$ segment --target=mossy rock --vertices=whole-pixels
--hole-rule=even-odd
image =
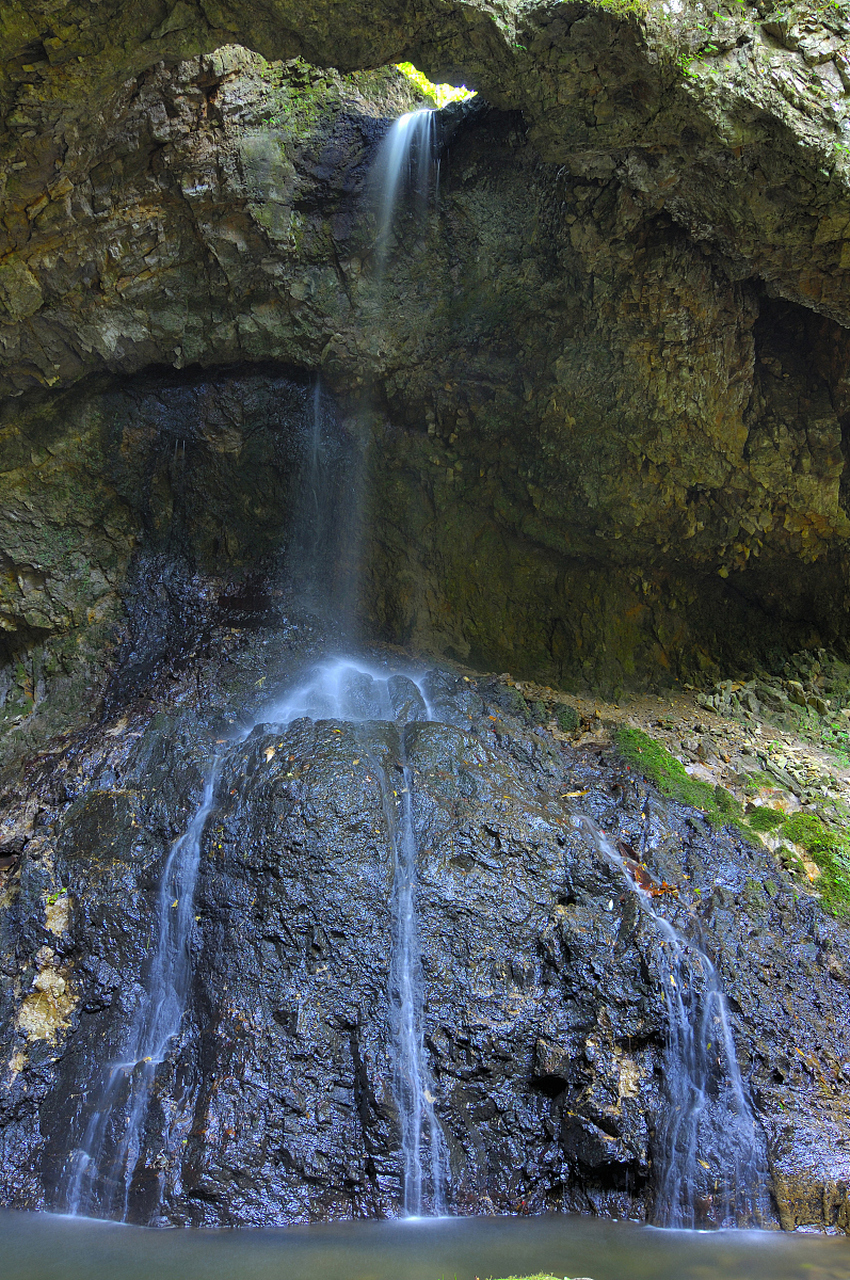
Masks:
[[[784,823],[786,815],[770,808],[758,806],[746,815],[746,821],[753,831],[766,833],[774,831]]]
[[[839,917],[850,918],[850,834],[829,828],[818,818],[810,814],[796,813],[786,820],[779,831],[782,837],[803,848],[809,857],[819,867],[821,874],[815,885],[825,909]]]
[[[537,724],[544,724],[548,722],[549,716],[546,706],[541,700],[534,700],[529,705],[529,711],[533,721]]]
[[[745,832],[742,808],[731,793],[721,787],[690,776],[680,761],[641,730],[623,725],[615,732],[615,741],[618,751],[625,761],[655,785],[662,795],[702,811],[712,825],[717,828],[732,824]]]
[[[572,734],[578,729],[580,722],[580,718],[578,712],[571,706],[565,704],[558,707],[555,713],[555,719],[559,729],[566,734]]]
[[[747,793],[753,793],[762,788],[776,788],[778,784],[776,778],[760,770],[754,770],[749,775],[745,790],[746,788]]]
[[[745,817],[739,804],[728,790],[689,776],[683,765],[662,746],[639,729],[623,726],[615,734],[616,745],[623,759],[656,786],[662,795],[702,811],[713,827],[718,828],[729,825],[750,840],[759,841],[761,833],[774,832],[803,850],[822,872],[816,883],[823,907],[836,916],[850,919],[850,833],[827,826],[821,819],[809,814],[797,813],[789,818],[766,807],[758,807]]]

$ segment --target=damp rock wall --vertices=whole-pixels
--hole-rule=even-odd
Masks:
[[[441,723],[365,725],[338,720],[262,723],[269,692],[291,672],[297,644],[272,627],[237,636],[226,627],[215,634],[212,654],[172,684],[156,710],[125,714],[29,776],[34,812],[11,806],[21,854],[3,886],[0,947],[4,967],[0,1135],[3,1203],[26,1208],[62,1208],[63,1177],[102,1087],[105,1065],[119,1057],[141,993],[164,858],[197,807],[212,752],[223,762],[202,845],[191,944],[193,983],[180,1029],[160,1066],[126,1197],[130,1221],[233,1226],[400,1213],[403,1159],[395,1095],[388,976],[392,946],[392,858],[384,799],[369,751],[378,751],[391,778],[407,763],[417,848],[417,917],[422,959],[424,1048],[449,1157],[448,1204],[455,1213],[585,1211],[650,1219],[660,1178],[659,1135],[664,1107],[665,985],[671,977],[658,929],[621,873],[575,828],[575,815],[588,813],[643,864],[646,883],[668,886],[654,907],[715,960],[727,997],[741,1072],[752,1103],[764,1177],[755,1201],[761,1225],[847,1230],[846,1083],[846,929],[791,883],[772,855],[658,795],[608,750],[569,742],[533,720],[513,688],[440,670],[422,674]],[[704,1141],[693,1169],[700,1221],[722,1221],[724,1152]],[[241,742],[232,735],[258,718],[259,725]]]
[[[44,645],[64,647],[97,702],[111,653],[127,627],[140,565],[163,551],[161,501],[145,479],[130,501],[110,498],[114,465],[100,438],[111,431],[125,476],[168,463],[174,477],[158,480],[181,528],[177,593],[217,596],[259,573],[271,592],[272,545],[286,540],[287,463],[252,506],[246,490],[258,440],[281,436],[269,404],[279,372],[307,384],[320,376],[362,451],[372,442],[361,606],[372,630],[405,645],[575,686],[618,688],[680,678],[716,678],[743,664],[777,664],[789,650],[844,643],[846,610],[846,431],[849,348],[845,330],[823,308],[777,296],[777,285],[684,224],[674,206],[645,199],[621,173],[543,158],[530,115],[477,102],[443,111],[439,123],[440,195],[426,218],[401,217],[383,285],[374,276],[375,196],[368,177],[391,117],[416,104],[416,91],[395,71],[341,73],[296,61],[280,64],[231,46],[170,65],[159,63],[114,91],[88,147],[66,150],[79,169],[74,188],[35,211],[27,223],[27,261],[43,300],[32,312],[5,316],[3,643],[6,712],[17,737],[36,743],[34,706],[57,681],[42,675]],[[131,400],[149,393],[160,406],[138,431]],[[50,723],[50,732],[74,720],[72,703],[76,694]],[[159,390],[133,391],[130,375]]]

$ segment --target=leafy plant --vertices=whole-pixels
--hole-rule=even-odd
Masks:
[[[434,84],[421,72],[410,63],[395,64],[397,69],[411,81],[415,84],[422,94],[432,99],[437,107],[441,108],[455,101],[465,101],[475,96],[473,91],[467,90],[464,86],[458,87],[447,84]]]

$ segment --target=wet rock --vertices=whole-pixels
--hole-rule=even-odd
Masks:
[[[0,1105],[5,1200],[30,1207],[58,1205],[62,1174],[104,1065],[118,1053],[141,994],[162,861],[197,805],[208,751],[223,751],[222,772],[206,830],[192,941],[193,986],[184,1022],[161,1067],[129,1199],[133,1220],[203,1224],[258,1223],[398,1212],[401,1172],[388,979],[392,950],[392,857],[386,807],[408,773],[418,853],[417,913],[422,954],[425,1045],[450,1163],[449,1201],[458,1211],[571,1208],[644,1216],[652,1211],[655,1137],[664,1105],[664,965],[657,934],[621,877],[571,825],[576,808],[589,812],[641,859],[652,882],[675,886],[677,893],[655,900],[679,930],[712,951],[727,990],[743,1074],[755,1098],[783,1220],[834,1226],[843,1221],[840,1125],[844,1123],[845,929],[796,893],[769,853],[710,830],[685,809],[656,799],[611,756],[551,739],[547,756],[520,706],[509,712],[487,697],[488,684],[437,671],[426,682],[429,698],[455,707],[456,724],[297,720],[284,730],[262,723],[242,742],[210,742],[223,691],[200,707],[132,718],[122,734],[93,741],[59,765],[66,799],[51,805],[40,859],[23,858],[18,893],[0,908],[3,964],[24,964],[21,982],[4,992],[2,1052],[10,1067]],[[246,692],[255,684],[254,656],[276,661],[261,633],[246,634],[225,670]],[[72,990],[75,1001],[45,1040],[30,1038],[18,1012],[35,998],[59,1006]],[[61,888],[65,917],[48,917],[45,902]],[[819,1106],[825,1087],[832,1098],[829,1124]]]

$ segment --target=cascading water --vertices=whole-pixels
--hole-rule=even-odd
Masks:
[[[381,785],[384,814],[393,854],[393,951],[389,976],[394,1054],[393,1088],[399,1112],[402,1142],[404,1211],[417,1217],[426,1209],[437,1214],[444,1213],[448,1163],[446,1144],[435,1113],[435,1096],[426,1061],[423,1025],[424,1000],[421,957],[416,915],[417,853],[413,815],[413,780],[405,759],[404,724],[434,718],[418,684],[409,675],[380,673],[358,657],[340,657],[322,662],[265,717],[281,726],[303,716],[313,719],[338,718],[359,724],[358,736]],[[434,112],[425,109],[399,118],[390,129],[373,172],[372,186],[379,214],[375,243],[374,278],[381,293],[393,229],[406,196],[417,218],[424,217],[438,170],[434,155]],[[323,528],[329,472],[325,466],[320,391],[316,390],[308,493],[314,494],[315,520]],[[356,614],[357,571],[341,576],[336,572],[325,562],[324,573],[313,578],[325,582],[325,613],[337,619]],[[388,767],[378,749],[379,723],[393,722],[398,727],[398,755],[394,763],[404,785],[393,786]],[[359,483],[348,489],[348,506],[356,513],[347,517],[351,529],[359,529],[360,489]],[[318,527],[312,533],[316,565],[322,561],[323,534]]]
[[[436,196],[439,173],[439,163],[435,155],[435,111],[423,109],[402,116],[391,126],[379,153],[370,184],[377,216],[377,229],[375,239],[373,274],[379,285],[383,283],[393,230],[405,197],[416,218],[421,221]]]
[[[381,774],[384,805],[395,855],[394,878],[395,935],[391,975],[391,990],[396,1056],[394,1084],[401,1120],[404,1167],[404,1209],[409,1216],[420,1216],[425,1202],[423,1147],[427,1135],[430,1146],[431,1207],[434,1214],[444,1214],[447,1165],[447,1148],[434,1108],[434,1090],[428,1075],[424,1049],[423,1024],[423,991],[420,950],[415,906],[417,852],[412,811],[413,778],[406,763],[401,770],[400,804],[394,806],[385,772]]]
[[[201,800],[184,834],[172,845],[160,880],[157,916],[157,939],[144,992],[138,1004],[120,1061],[111,1064],[78,1148],[72,1154],[60,1197],[68,1213],[127,1219],[134,1171],[143,1154],[146,1120],[159,1066],[166,1060],[180,1034],[191,978],[189,943],[194,919],[194,898],[204,826],[213,807],[218,768],[217,760],[208,773]]]
[[[662,1116],[655,1143],[657,1173],[654,1218],[659,1225],[674,1227],[749,1224],[757,1219],[758,1185],[764,1174],[754,1119],[744,1088],[719,976],[708,956],[655,911],[650,895],[636,881],[615,844],[589,817],[581,816],[575,822],[607,863],[621,872],[659,936],[666,1023],[664,1085],[668,1106]]]
[[[300,718],[344,720],[358,725],[358,743],[380,782],[384,815],[393,855],[393,945],[389,981],[394,1057],[393,1088],[399,1112],[402,1145],[404,1213],[418,1217],[426,1210],[438,1215],[446,1211],[445,1191],[448,1178],[448,1150],[435,1111],[435,1089],[428,1070],[423,1031],[424,998],[421,953],[416,915],[417,851],[413,813],[413,777],[406,760],[405,725],[436,718],[420,682],[410,672],[388,674],[357,658],[338,658],[319,663],[302,683],[266,713],[264,719],[282,726]],[[389,722],[397,728],[396,750],[388,755],[385,728]]]
[[[417,852],[413,817],[412,776],[405,757],[404,726],[433,717],[419,685],[408,673],[382,673],[358,657],[337,657],[317,664],[299,684],[242,731],[243,739],[259,721],[284,726],[299,718],[339,718],[357,724],[361,743],[381,783],[384,814],[393,854],[393,947],[389,980],[394,1058],[393,1088],[399,1112],[402,1142],[404,1211],[411,1216],[444,1212],[448,1164],[446,1143],[435,1113],[435,1094],[424,1051],[422,967],[416,916]],[[159,1066],[165,1062],[182,1026],[190,980],[189,940],[193,921],[193,901],[204,828],[213,806],[218,766],[211,766],[201,802],[184,835],[173,844],[160,880],[156,950],[120,1062],[112,1064],[62,1183],[61,1198],[69,1213],[128,1219],[135,1169],[145,1169],[146,1124]],[[287,572],[296,597],[348,645],[355,631],[363,493],[362,451],[339,431],[318,380],[314,386],[309,428],[305,433],[302,484],[296,506]],[[375,171],[380,200],[375,276],[382,281],[392,231],[403,193],[411,195],[418,214],[426,208],[436,168],[433,158],[433,112],[424,110],[401,118],[390,128]],[[389,724],[397,731],[397,750],[392,763],[381,756],[382,726]]]

